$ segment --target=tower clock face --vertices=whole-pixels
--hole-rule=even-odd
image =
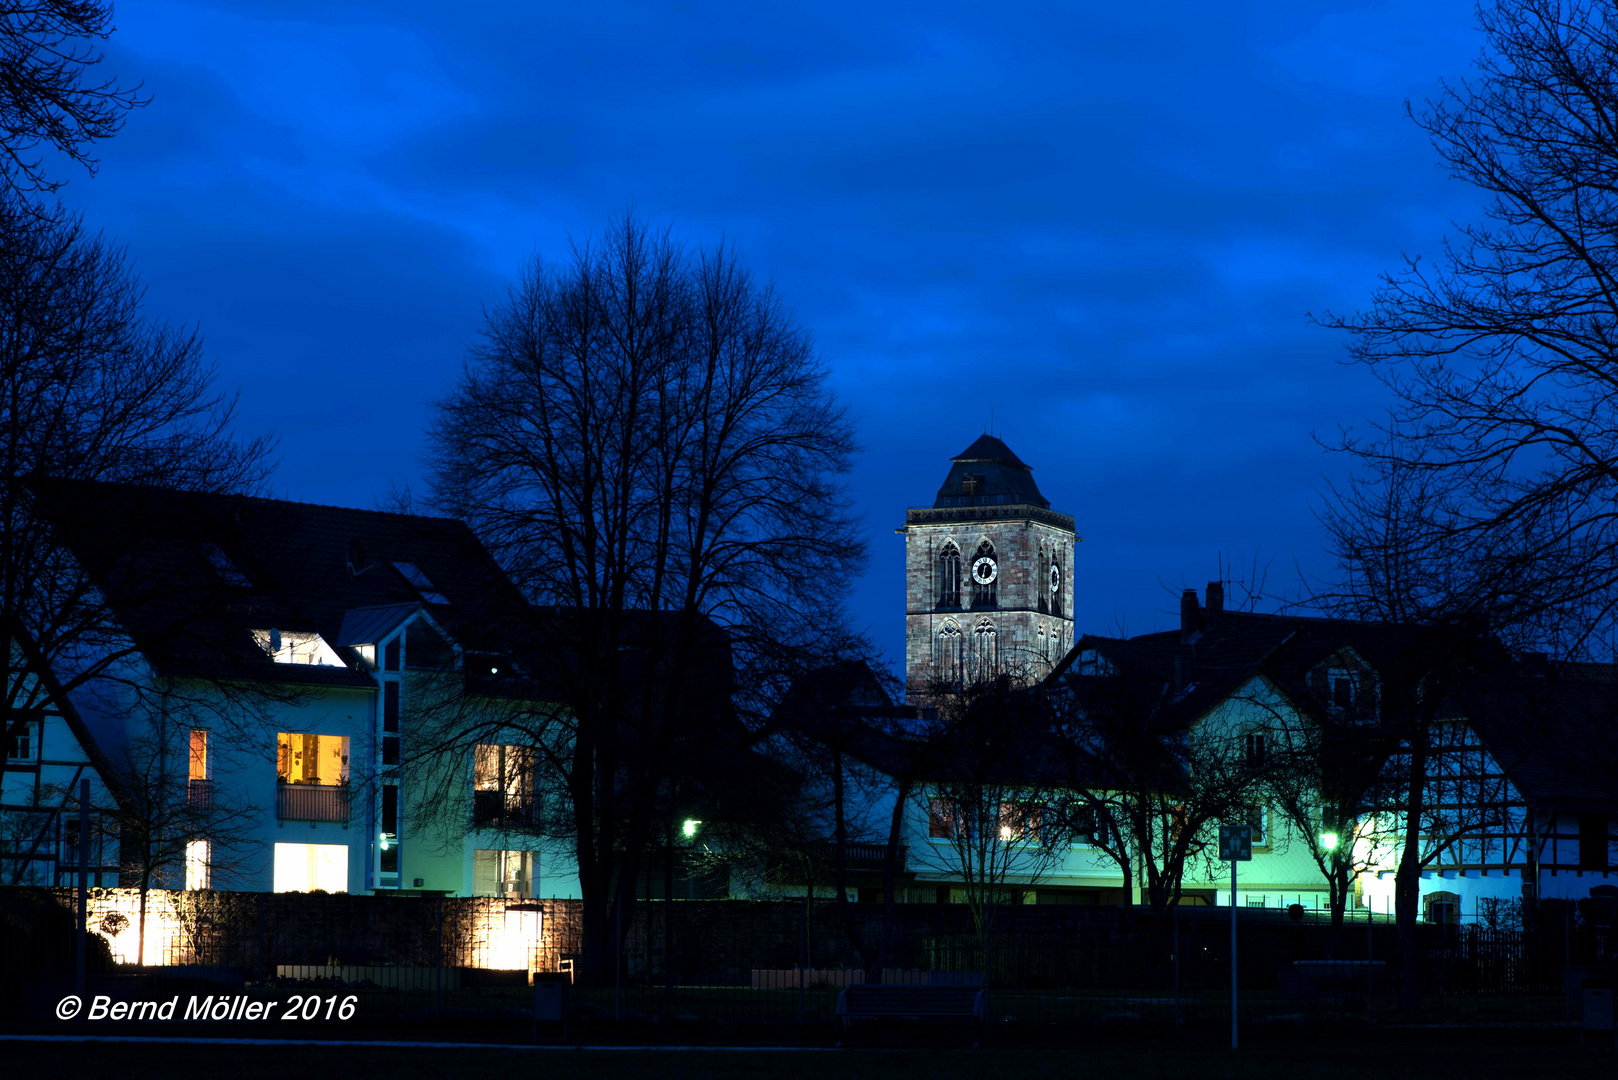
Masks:
[[[1058,566],[1052,565],[1049,571],[1049,588],[1052,593],[1056,593],[1060,591],[1061,585],[1061,571]]]
[[[988,556],[983,556],[976,559],[972,566],[972,576],[974,581],[982,585],[992,584],[997,578],[997,565],[994,559]]]

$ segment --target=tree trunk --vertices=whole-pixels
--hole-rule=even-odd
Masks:
[[[1326,944],[1326,959],[1335,961],[1342,936],[1349,890],[1348,874],[1349,866],[1342,858],[1333,857],[1328,876],[1329,887],[1330,929]]]
[[[890,951],[897,925],[896,896],[896,884],[899,841],[903,835],[904,810],[910,797],[911,783],[903,779],[899,784],[890,823],[887,846],[884,852],[883,879],[883,898],[884,912],[875,972],[867,969],[867,982],[882,982],[882,972],[890,965]]]
[[[1420,835],[1424,801],[1425,772],[1428,733],[1424,724],[1411,738],[1411,759],[1402,851],[1396,877],[1395,901],[1397,946],[1399,955],[1398,1008],[1403,1012],[1415,1012],[1419,1007],[1417,968],[1416,924],[1419,906],[1421,861]]]

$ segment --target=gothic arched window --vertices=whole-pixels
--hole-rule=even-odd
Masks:
[[[973,675],[975,680],[985,682],[995,677],[999,671],[999,660],[997,648],[997,635],[994,625],[987,623],[982,623],[977,626],[974,632],[973,652],[974,668]]]
[[[950,685],[958,684],[962,681],[965,665],[965,637],[954,623],[947,623],[940,630],[935,640],[934,669],[940,681]]]
[[[961,600],[961,559],[959,551],[954,543],[946,543],[939,556],[936,570],[937,574],[935,585],[936,606],[959,608]]]
[[[993,545],[987,539],[980,544],[971,566],[972,590],[972,604],[974,608],[996,607],[999,570]]]
[[[1049,576],[1050,559],[1045,549],[1042,545],[1039,550],[1038,561],[1038,571],[1033,583],[1033,589],[1036,594],[1037,600],[1036,606],[1038,611],[1043,612],[1048,610],[1048,595],[1047,580]]]

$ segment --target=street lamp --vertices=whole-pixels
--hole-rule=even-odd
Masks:
[[[1339,841],[1338,835],[1334,832],[1326,832],[1321,835],[1321,844],[1324,850],[1329,851],[1333,851],[1337,848]]]
[[[702,822],[696,819],[687,819],[683,822],[682,829],[682,834],[685,838],[690,839],[695,837]]]

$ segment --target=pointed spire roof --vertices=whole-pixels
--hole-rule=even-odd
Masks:
[[[1001,439],[985,433],[952,459],[952,466],[935,499],[934,508],[1023,504],[1049,509],[1049,503],[1039,491],[1031,470]]]
[[[996,462],[1031,472],[1031,467],[1020,460],[1003,441],[996,437],[984,433],[965,450],[951,459],[954,462]]]

